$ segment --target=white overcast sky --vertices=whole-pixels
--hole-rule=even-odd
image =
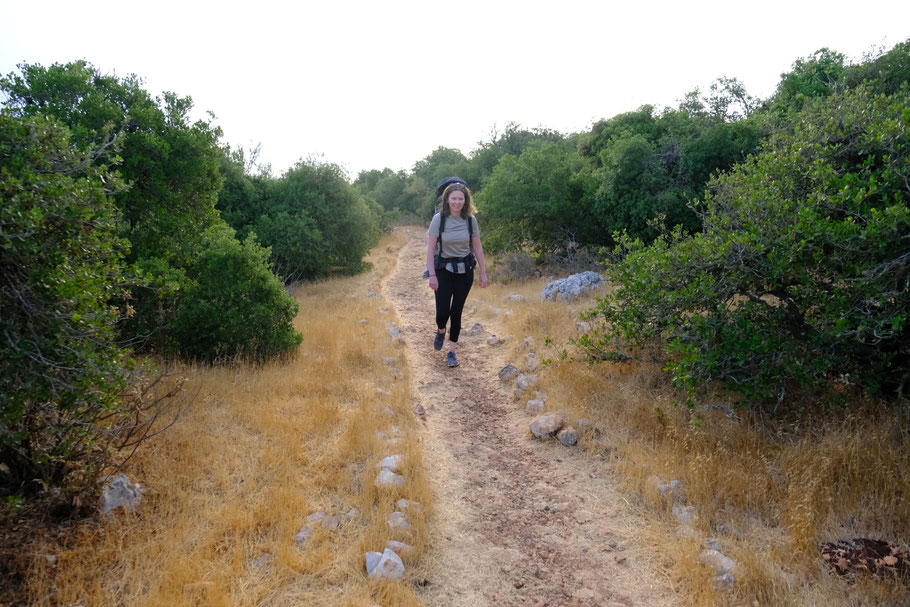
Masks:
[[[467,155],[496,128],[510,121],[568,132],[586,130],[594,121],[647,104],[673,106],[688,90],[707,87],[717,76],[739,77],[752,95],[767,97],[793,61],[825,46],[857,59],[875,45],[891,46],[910,37],[910,0],[666,1],[494,0],[450,2],[389,0],[199,2],[193,1],[0,0],[0,74],[10,74],[20,62],[47,64],[85,58],[106,73],[139,75],[152,94],[170,91],[193,98],[197,117],[213,111],[227,143],[248,147],[262,143],[262,158],[278,175],[299,159],[315,155],[345,167],[353,179],[360,170],[378,168],[408,169],[438,146],[458,148]]]

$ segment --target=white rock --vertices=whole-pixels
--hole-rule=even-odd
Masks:
[[[566,300],[575,298],[591,290],[601,287],[605,282],[603,277],[594,272],[589,271],[571,275],[565,279],[553,281],[547,285],[539,297],[543,300],[552,301],[557,299]]]
[[[383,555],[383,553],[377,552],[366,552],[365,555],[366,568],[368,575],[374,571],[376,567]]]
[[[520,375],[520,371],[513,365],[509,364],[504,367],[500,370],[498,374],[499,378],[503,381],[509,381]]]
[[[544,401],[538,400],[529,400],[526,405],[525,410],[527,413],[534,414],[540,413],[544,409],[545,405]]]
[[[681,538],[690,538],[696,540],[700,537],[697,531],[689,524],[684,524],[677,527],[676,531],[676,535]]]
[[[535,374],[531,374],[529,375],[521,375],[516,381],[516,386],[526,391],[528,388],[536,386],[538,382],[538,376]]]
[[[734,560],[729,558],[719,551],[714,549],[708,549],[702,551],[699,556],[700,562],[704,565],[713,568],[715,572],[714,583],[716,588],[729,588],[733,586],[735,582],[735,574],[738,569],[738,565]]]
[[[407,513],[411,512],[416,513],[421,510],[421,505],[419,502],[401,498],[396,503],[396,507],[402,512]]]
[[[378,465],[381,469],[388,470],[392,472],[399,472],[403,460],[403,456],[398,454],[385,457]]]
[[[359,514],[358,508],[352,507],[343,517],[346,522],[349,522],[355,519]]]
[[[674,503],[682,499],[681,484],[679,480],[672,480],[664,484],[659,477],[654,476],[650,479],[666,504]]]
[[[530,431],[538,438],[551,438],[565,423],[565,418],[561,412],[550,412],[539,416],[534,419],[529,426]]]
[[[121,507],[127,511],[135,510],[139,505],[144,490],[142,489],[140,485],[131,483],[126,475],[121,473],[111,477],[105,477],[101,480],[105,483],[101,498],[101,514],[109,515],[116,508]]]
[[[395,531],[408,531],[411,527],[402,512],[395,511],[397,512],[391,512],[387,521],[390,530]]]
[[[309,526],[303,525],[298,531],[295,537],[296,544],[300,547],[307,543],[312,536],[314,532]]]
[[[521,348],[526,349],[533,347],[535,341],[533,337],[527,335],[521,343]]]
[[[480,334],[484,332],[483,326],[479,323],[475,323],[467,332],[469,336],[475,336]]]
[[[377,476],[375,482],[378,487],[383,488],[387,488],[400,487],[404,485],[404,477],[389,470],[383,468]]]
[[[530,387],[536,386],[537,382],[537,375],[520,375],[514,385],[514,390],[513,394],[515,399],[519,399],[522,398]]]
[[[393,550],[385,549],[378,562],[368,575],[372,578],[397,579],[402,578],[405,572],[404,566],[399,556]]]
[[[672,510],[672,514],[680,520],[684,524],[689,524],[695,521],[697,517],[696,509],[692,506],[673,505]]]
[[[591,326],[588,322],[580,321],[576,323],[576,330],[583,333],[589,333],[591,330]]]
[[[308,522],[312,524],[319,524],[324,528],[332,531],[336,530],[340,521],[338,517],[326,515],[324,512],[319,511],[312,514],[307,518]]]
[[[487,341],[488,344],[492,346],[498,345],[502,343],[502,342],[499,337],[498,337],[494,335],[490,337]]]
[[[536,353],[532,352],[528,354],[525,364],[525,370],[529,372],[535,371],[538,367],[540,363],[539,359],[537,357]]]
[[[713,567],[718,573],[727,572],[736,572],[738,568],[738,564],[732,559],[728,557],[718,550],[712,549],[705,549],[699,555],[699,559],[704,565]]]
[[[507,299],[509,300],[516,301],[521,301],[525,299],[523,295],[517,294],[510,294]]]

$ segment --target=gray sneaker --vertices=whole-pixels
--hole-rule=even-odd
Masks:
[[[447,363],[449,367],[454,367],[459,365],[459,363],[454,352],[450,351],[447,354]]]

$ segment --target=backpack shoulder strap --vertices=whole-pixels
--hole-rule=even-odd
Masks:
[[[445,227],[446,215],[442,212],[440,212],[440,217],[438,239],[438,244],[440,255],[442,252],[442,235],[444,231]]]

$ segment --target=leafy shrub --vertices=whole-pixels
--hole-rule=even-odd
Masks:
[[[186,290],[173,326],[173,333],[182,354],[208,361],[238,357],[261,362],[272,357],[292,354],[303,339],[294,329],[292,323],[299,307],[268,267],[269,249],[261,247],[252,235],[242,243],[236,240],[233,229],[224,224],[211,228],[204,237],[205,247],[191,270],[191,284]]]
[[[119,216],[111,196],[124,186],[105,166],[93,165],[94,152],[74,153],[67,128],[49,117],[17,118],[5,111],[0,112],[0,328],[3,338],[0,349],[0,460],[10,468],[11,483],[18,490],[34,479],[45,485],[62,481],[72,461],[91,452],[95,436],[120,409],[120,394],[127,386],[128,354],[114,343],[115,327],[120,311],[109,304],[124,286],[121,260],[127,244],[114,235]]]
[[[790,126],[774,132],[760,154],[714,180],[702,209],[704,231],[689,238],[679,231],[659,237],[650,247],[624,236],[616,252],[621,260],[609,269],[616,289],[588,314],[606,321],[606,331],[583,342],[592,357],[622,359],[621,343],[639,347],[659,343],[676,384],[695,392],[718,380],[751,403],[781,402],[797,385],[823,393],[834,379],[877,394],[894,389],[903,394],[910,375],[910,288],[910,97],[906,86],[895,96],[873,95],[862,87],[826,98],[807,101]]]

